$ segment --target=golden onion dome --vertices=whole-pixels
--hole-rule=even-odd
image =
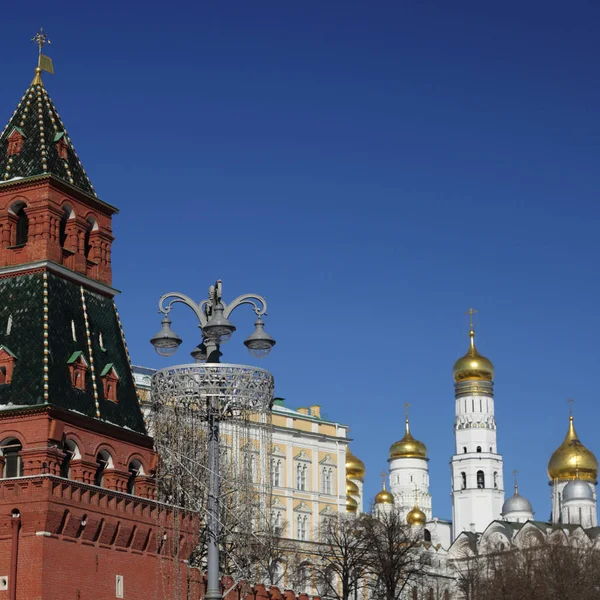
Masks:
[[[385,481],[383,481],[382,489],[375,497],[375,504],[389,504],[394,505],[394,500],[393,496],[388,490],[387,492]]]
[[[346,512],[351,513],[356,513],[358,509],[358,504],[356,500],[350,496],[346,496]]]
[[[455,382],[478,380],[489,381],[493,381],[494,377],[494,368],[492,362],[477,351],[474,340],[476,334],[472,326],[469,333],[470,339],[470,347],[467,353],[456,361],[453,368],[453,374]]]
[[[352,481],[348,479],[346,481],[346,490],[347,496],[354,495],[359,495],[360,491],[357,485]]]
[[[426,521],[426,516],[424,512],[419,508],[416,503],[412,510],[407,514],[406,519],[408,524],[412,526],[417,525],[425,525]]]
[[[403,458],[420,458],[425,459],[427,456],[427,448],[423,443],[415,439],[410,433],[408,415],[405,422],[405,434],[403,438],[390,446],[390,459]]]
[[[364,463],[360,459],[353,455],[348,447],[346,455],[346,477],[356,479],[363,481],[366,471]]]
[[[578,479],[596,483],[598,476],[598,462],[594,454],[582,444],[578,438],[574,426],[572,414],[569,419],[569,426],[567,434],[560,446],[553,453],[548,464],[548,475],[551,480]]]

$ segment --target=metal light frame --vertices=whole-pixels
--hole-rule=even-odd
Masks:
[[[247,304],[251,306],[257,317],[254,332],[243,342],[254,356],[261,357],[268,354],[276,342],[264,329],[263,317],[267,312],[267,303],[264,297],[254,294],[243,294],[227,304],[222,301],[222,283],[220,279],[208,290],[208,298],[197,304],[187,295],[171,291],[159,298],[159,312],[164,315],[161,329],[150,341],[160,355],[169,356],[175,353],[183,340],[170,329],[171,322],[168,316],[174,304],[181,303],[189,307],[196,315],[202,334],[202,342],[191,353],[197,364],[182,365],[157,371],[152,379],[157,398],[165,397],[171,401],[193,404],[199,411],[205,411],[208,434],[208,464],[209,472],[207,514],[207,587],[205,595],[206,600],[221,600],[219,564],[219,516],[220,470],[219,431],[219,421],[234,418],[238,411],[260,411],[270,410],[273,400],[274,383],[271,373],[262,369],[237,365],[220,364],[220,345],[229,339],[236,328],[229,320],[231,313],[240,306]],[[206,361],[206,365],[198,365],[202,361]]]

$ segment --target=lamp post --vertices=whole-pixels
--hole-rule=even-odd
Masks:
[[[161,329],[150,341],[160,356],[172,356],[183,341],[171,328],[171,321],[168,316],[174,304],[181,303],[192,309],[198,319],[203,341],[190,353],[196,362],[220,363],[220,346],[230,338],[237,328],[228,320],[231,313],[240,306],[246,304],[251,306],[256,315],[255,331],[243,342],[254,357],[263,357],[268,354],[276,342],[264,329],[262,317],[267,311],[267,303],[263,297],[253,294],[243,294],[227,305],[222,301],[222,283],[220,279],[208,290],[208,298],[197,304],[189,297],[181,293],[171,292],[164,295],[159,299],[159,312],[164,315]],[[221,599],[219,567],[220,458],[219,445],[219,427],[221,414],[218,395],[207,395],[206,410],[208,437],[207,453],[209,472],[207,510],[207,588],[205,596],[206,600],[217,600]]]

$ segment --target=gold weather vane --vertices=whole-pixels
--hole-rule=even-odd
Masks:
[[[35,70],[35,76],[32,85],[43,85],[41,77],[42,70],[52,74],[54,74],[53,64],[51,58],[43,54],[42,51],[45,44],[51,44],[48,34],[43,31],[41,27],[40,30],[31,40],[38,46],[38,64]]]
[[[570,417],[574,416],[573,415],[572,409],[573,407],[573,402],[574,402],[573,398],[569,398],[568,402],[569,404]]]
[[[385,488],[386,477],[387,479],[387,474],[384,470],[380,475],[380,476],[382,479],[382,483]]]
[[[406,418],[407,422],[409,418],[409,407],[411,406],[410,403],[406,402],[404,405],[405,409]]]

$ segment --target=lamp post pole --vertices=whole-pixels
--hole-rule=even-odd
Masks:
[[[191,353],[197,362],[220,363],[220,345],[228,340],[237,328],[227,319],[235,309],[244,304],[251,305],[257,317],[254,331],[244,342],[251,354],[257,357],[266,356],[275,344],[275,340],[265,332],[262,317],[267,312],[267,303],[263,297],[253,294],[247,294],[240,296],[227,305],[222,301],[222,285],[219,279],[214,286],[210,286],[207,299],[197,304],[186,295],[174,292],[163,295],[159,301],[159,312],[164,315],[161,330],[150,340],[157,352],[163,356],[169,356],[175,353],[182,341],[170,328],[171,322],[168,316],[174,303],[182,303],[192,309],[197,316],[202,334],[202,342]],[[207,456],[209,469],[207,508],[207,587],[205,595],[206,600],[220,600],[222,596],[220,589],[219,555],[220,481],[220,457],[219,440],[220,408],[218,398],[210,394],[207,398],[207,416],[208,438]]]

